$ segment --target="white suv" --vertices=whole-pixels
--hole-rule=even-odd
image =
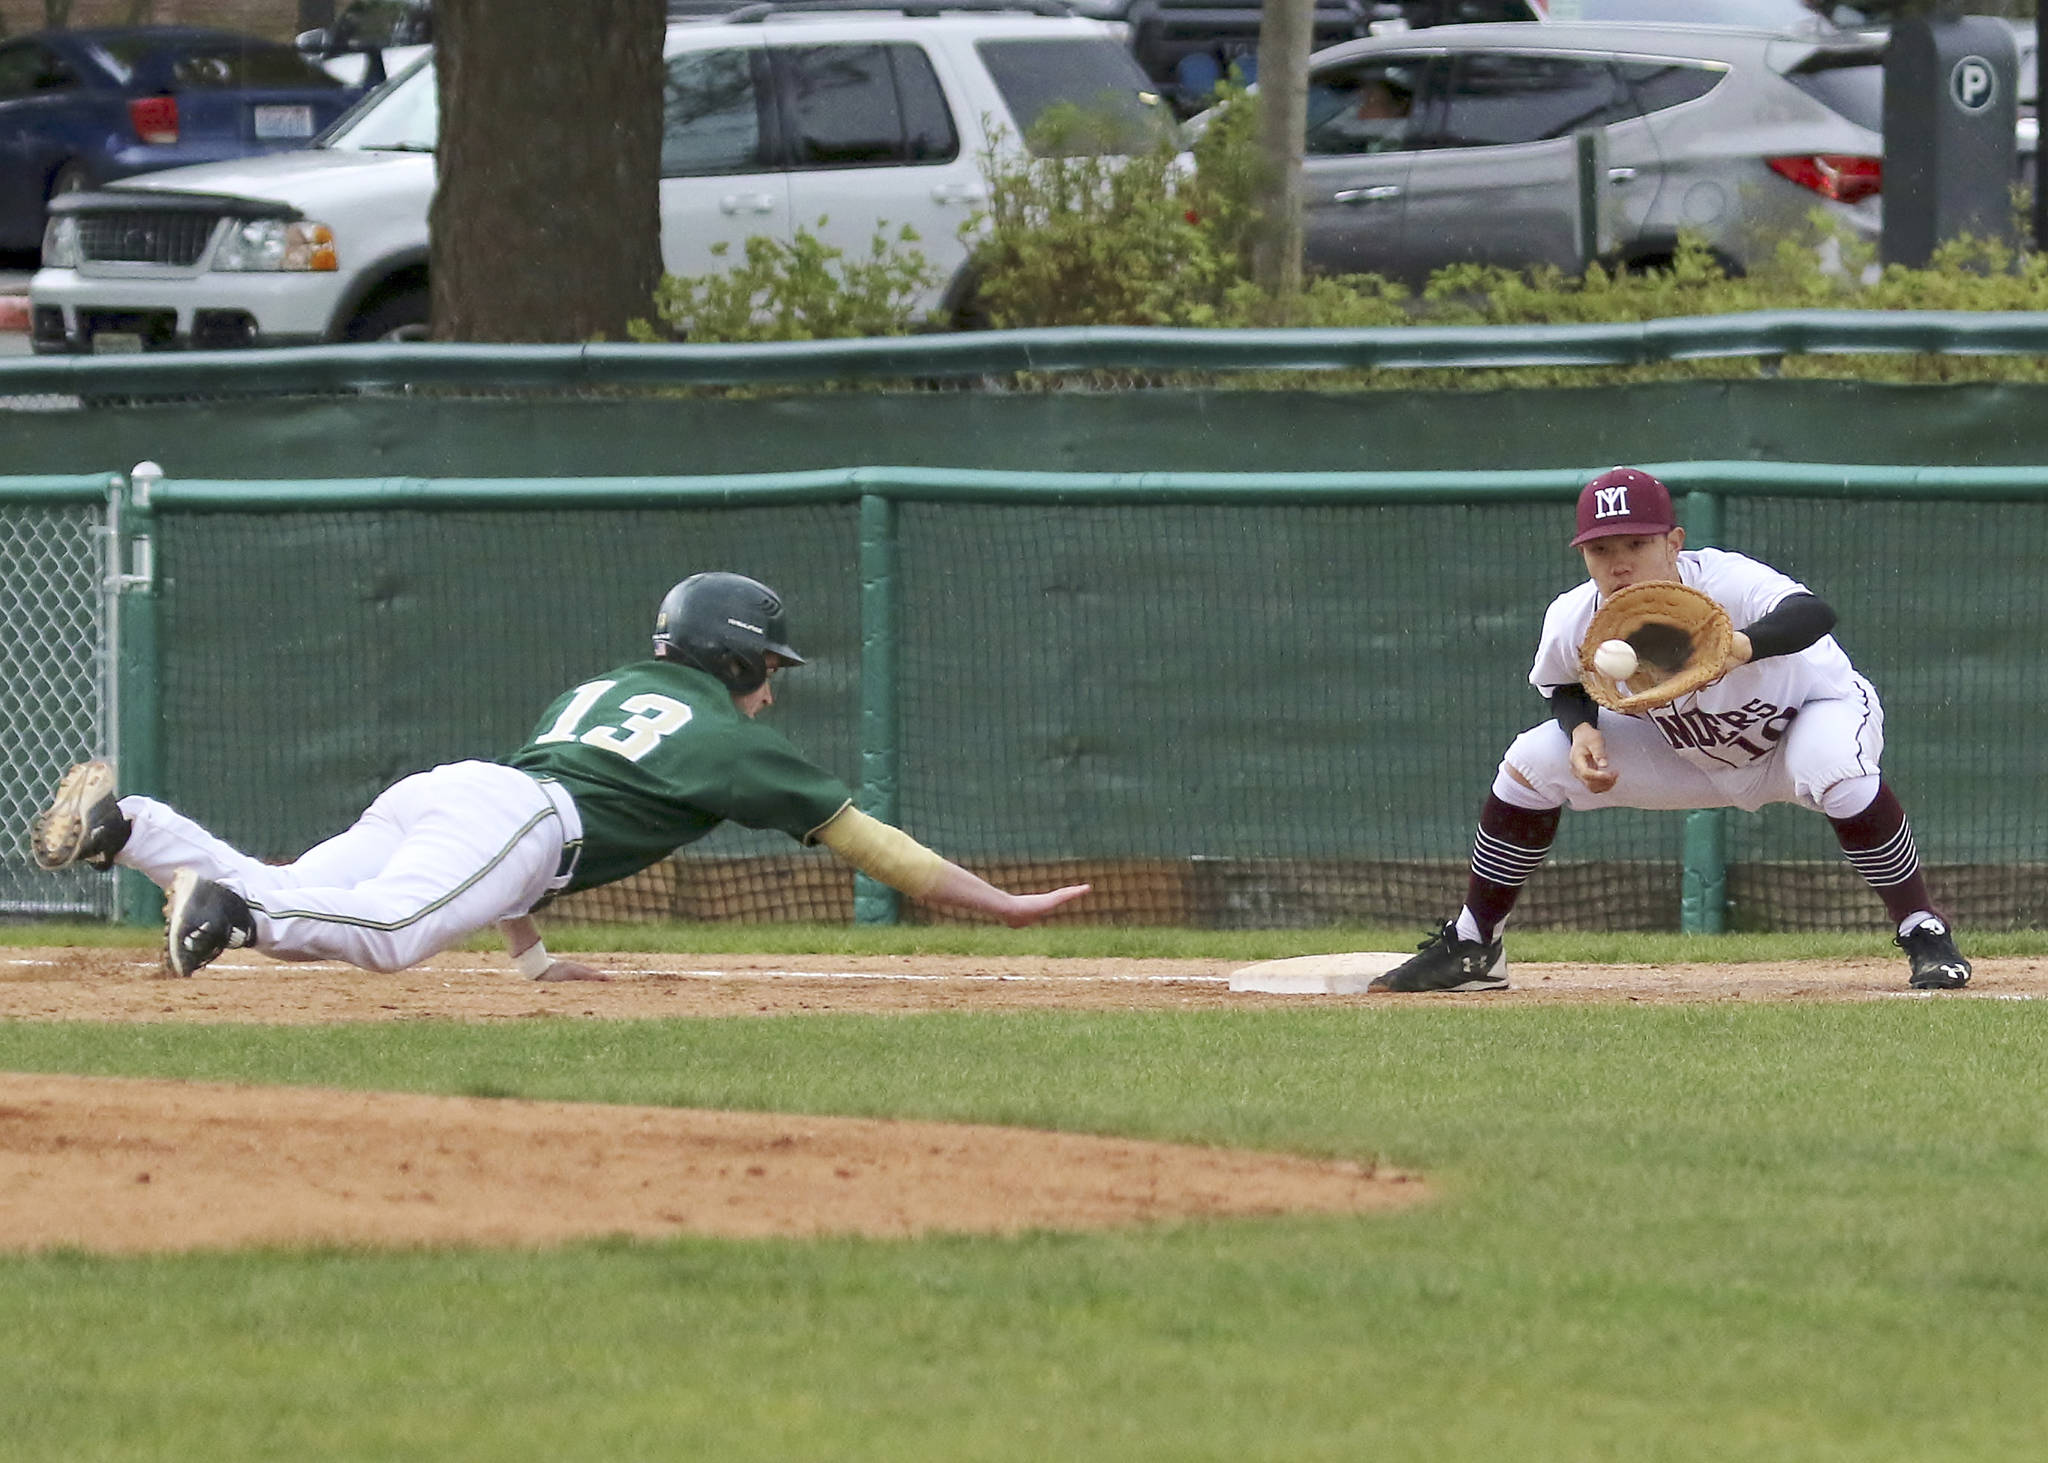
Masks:
[[[966,248],[959,229],[986,197],[978,159],[989,146],[1022,137],[1047,108],[1061,102],[1121,108],[1140,138],[1171,125],[1115,26],[1027,8],[934,13],[782,11],[758,4],[723,18],[670,25],[666,40],[666,116],[660,189],[663,266],[672,275],[704,275],[726,266],[711,248],[763,234],[789,240],[799,226],[860,258],[880,225],[913,227],[940,283],[922,304],[943,313],[962,302]],[[434,190],[438,110],[430,56],[400,75],[309,150],[140,175],[103,191],[70,195],[55,207],[30,291],[32,345],[41,353],[240,347],[422,338],[427,331],[428,209]]]

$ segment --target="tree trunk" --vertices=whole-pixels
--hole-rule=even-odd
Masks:
[[[1252,266],[1256,282],[1271,295],[1292,295],[1300,290],[1302,275],[1302,234],[1300,180],[1306,117],[1307,70],[1313,30],[1314,0],[1266,0],[1262,10],[1258,50],[1259,132],[1260,162],[1256,203],[1258,214]]]
[[[436,340],[580,343],[595,338],[624,339],[628,320],[651,317],[660,268],[658,203],[663,103],[664,0],[436,0],[435,27],[439,105],[438,186],[430,211],[431,309]]]

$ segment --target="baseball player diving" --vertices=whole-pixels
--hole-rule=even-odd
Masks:
[[[851,866],[919,900],[1026,926],[1088,892],[1087,884],[1028,894],[1006,893],[853,806],[848,790],[755,717],[773,703],[772,677],[805,661],[788,643],[784,607],[774,590],[741,574],[693,574],[667,592],[655,622],[652,655],[576,685],[547,707],[528,743],[503,761],[458,761],[404,778],[383,792],[352,827],[281,867],[245,855],[161,801],[117,796],[113,770],[101,760],[69,770],[30,832],[35,857],[48,870],[82,861],[102,871],[125,864],[167,889],[164,964],[169,975],[190,976],[229,949],[248,947],[282,960],[331,959],[387,973],[406,968],[495,922],[519,971],[539,981],[605,979],[601,971],[548,954],[531,913],[544,899],[621,880],[731,821],[823,844]]]
[[[1754,559],[1719,549],[1686,550],[1666,485],[1645,471],[1621,466],[1592,479],[1578,497],[1576,547],[1590,579],[1554,600],[1546,613],[1530,681],[1549,701],[1552,718],[1520,735],[1507,750],[1481,810],[1464,906],[1407,961],[1371,982],[1371,991],[1492,991],[1506,987],[1501,930],[1524,884],[1550,850],[1563,810],[1742,808],[1788,801],[1826,817],[1846,858],[1884,902],[1917,989],[1948,990],[1966,986],[1972,973],[1928,891],[1904,808],[1882,776],[1883,711],[1877,694],[1831,636],[1836,612],[1797,581]],[[1661,583],[1687,585],[1720,606],[1736,629],[1706,683],[1664,704],[1625,715],[1598,706],[1581,679],[1596,610],[1630,586]]]

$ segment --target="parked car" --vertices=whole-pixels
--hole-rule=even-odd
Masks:
[[[38,32],[0,43],[0,249],[33,250],[43,234],[49,198],[141,172],[303,146],[350,105],[358,94],[286,45],[224,31],[186,27],[137,27]]]
[[[1306,259],[1324,273],[1372,272],[1413,282],[1458,261],[1575,270],[1583,264],[1577,134],[1593,130],[1599,139],[1600,255],[1632,268],[1668,263],[1682,229],[1695,234],[1737,268],[1774,234],[1820,206],[1863,237],[1880,230],[1882,44],[1853,36],[1799,36],[1733,27],[1559,23],[1443,27],[1346,43],[1312,57],[1303,182]]]
[[[698,276],[728,268],[754,234],[789,239],[800,226],[853,256],[864,255],[879,225],[912,227],[940,283],[922,303],[937,310],[957,309],[968,288],[961,228],[987,196],[978,158],[989,146],[1015,145],[1045,110],[1061,102],[1116,107],[1148,142],[1171,125],[1115,29],[1085,19],[1026,11],[782,13],[762,4],[728,18],[671,24],[666,35],[667,98],[660,192],[663,267],[673,275]],[[274,345],[421,337],[428,322],[428,207],[434,191],[438,111],[431,57],[400,76],[311,150],[136,177],[118,187],[59,200],[30,289],[32,346],[42,352]]]

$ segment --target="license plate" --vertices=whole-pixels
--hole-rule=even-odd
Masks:
[[[92,339],[93,353],[105,354],[126,353],[138,353],[144,350],[144,337],[138,332],[97,332]]]
[[[298,139],[310,137],[313,133],[313,111],[311,105],[257,105],[252,109],[254,134],[258,140]]]

